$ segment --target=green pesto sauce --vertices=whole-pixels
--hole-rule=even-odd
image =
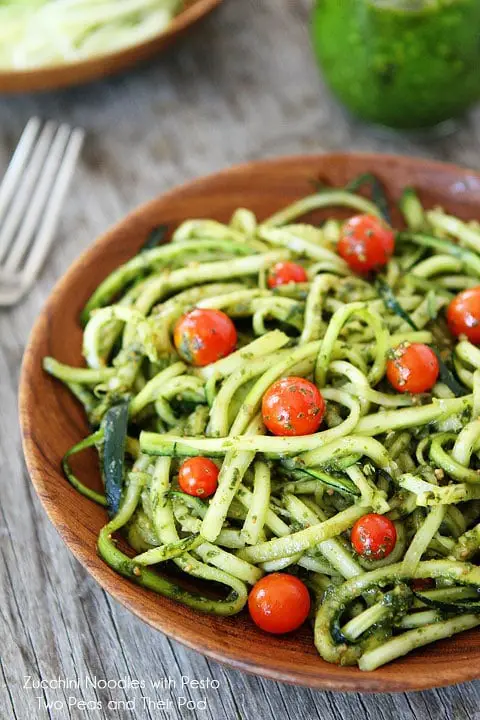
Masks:
[[[313,15],[313,39],[315,51],[328,84],[351,111],[366,120],[398,128],[418,128],[431,126],[458,115],[480,98],[480,0],[317,0]]]

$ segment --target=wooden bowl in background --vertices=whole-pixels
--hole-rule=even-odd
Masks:
[[[386,185],[390,199],[396,201],[405,185],[415,185],[427,207],[439,204],[460,217],[480,219],[480,174],[459,167],[405,157],[353,154],[332,154],[286,158],[241,166],[192,182],[148,203],[111,229],[78,259],[54,289],[33,330],[23,361],[20,392],[20,415],[27,466],[39,496],[49,516],[69,548],[105,590],[147,623],[191,648],[234,667],[274,679],[322,689],[386,692],[423,689],[479,678],[480,659],[480,631],[471,631],[435,644],[368,674],[357,669],[326,664],[317,654],[309,627],[283,637],[264,634],[252,624],[246,612],[231,618],[208,617],[137,586],[113,572],[96,554],[97,534],[106,521],[105,511],[75,492],[63,476],[60,465],[63,454],[89,432],[80,407],[62,385],[42,371],[42,359],[46,354],[73,365],[82,365],[79,314],[90,294],[104,277],[136,252],[154,226],[167,223],[172,229],[187,218],[210,217],[227,222],[236,207],[250,207],[261,219],[311,191],[314,177],[339,187],[360,173],[372,170]],[[84,454],[75,466],[84,482],[99,486],[100,479],[94,453]],[[331,213],[315,213],[317,221]]]
[[[167,29],[149,40],[127,48],[103,55],[98,55],[82,61],[27,70],[10,71],[0,70],[0,93],[16,93],[52,90],[82,84],[117,73],[150,58],[166,49],[191,27],[216,8],[223,0],[187,0],[187,7],[174,18]]]

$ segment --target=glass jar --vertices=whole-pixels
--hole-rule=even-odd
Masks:
[[[480,98],[480,0],[316,0],[313,16],[313,38],[315,51],[328,84],[350,110],[363,119],[391,127],[416,129],[436,125],[460,114]]]

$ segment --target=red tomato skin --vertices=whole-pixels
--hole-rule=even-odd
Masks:
[[[218,480],[219,470],[213,461],[208,458],[202,457],[194,457],[183,462],[179,470],[178,480],[181,490],[186,494],[193,496],[205,498],[213,495],[218,487]]]
[[[447,311],[447,319],[450,330],[454,336],[465,335],[469,341],[476,345],[480,345],[480,285],[466,290],[458,294],[451,302]]]
[[[391,520],[385,516],[373,513],[362,516],[353,527],[351,535],[351,541],[356,553],[366,558],[374,560],[379,560],[389,556],[396,544],[397,535],[395,526]]]
[[[262,413],[264,424],[271,433],[278,436],[298,436],[311,434],[316,432],[322,423],[325,412],[325,401],[319,390],[312,382],[300,377],[287,377],[276,381],[267,391],[263,397],[262,404]]]
[[[311,602],[309,593],[304,583],[295,576],[284,573],[274,573],[266,576],[256,583],[249,595],[248,604],[250,615],[257,626],[267,632],[274,634],[284,634],[298,629],[307,618],[310,610]]]
[[[435,588],[435,583],[432,579],[428,578],[424,579],[420,578],[418,579],[414,579],[411,583],[412,590],[415,592],[420,592],[431,589]]]
[[[343,225],[337,249],[339,254],[348,264],[353,271],[360,274],[364,274],[373,270],[377,270],[387,264],[395,248],[395,236],[393,231],[379,219],[370,215],[357,215],[346,221]]]
[[[268,286],[272,289],[279,286],[292,283],[299,283],[308,282],[308,275],[303,267],[295,263],[286,261],[277,263],[271,270],[268,277]]]
[[[439,365],[438,358],[429,346],[419,343],[403,343],[393,349],[393,357],[387,361],[387,377],[390,383],[398,392],[415,394],[429,391],[436,383],[439,373]]]
[[[174,343],[178,353],[188,363],[197,366],[206,366],[228,355],[234,351],[237,341],[237,332],[231,319],[221,311],[213,309],[196,309],[184,315],[177,321],[174,331]]]

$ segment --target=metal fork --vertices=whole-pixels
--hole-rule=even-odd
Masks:
[[[54,239],[63,204],[84,139],[84,130],[51,121],[44,123],[38,118],[31,118],[27,124],[0,186],[0,306],[10,306],[16,304],[30,290],[38,275]]]

